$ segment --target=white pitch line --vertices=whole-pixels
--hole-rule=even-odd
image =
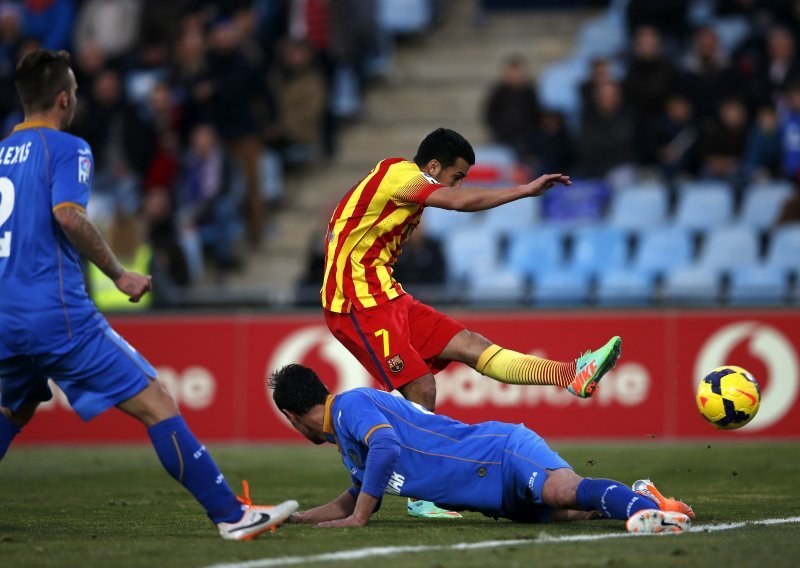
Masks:
[[[321,562],[350,561],[373,557],[412,553],[444,551],[459,551],[510,546],[525,546],[535,544],[544,544],[570,542],[582,542],[632,537],[637,538],[644,536],[667,536],[625,533],[553,537],[541,535],[534,539],[502,540],[485,541],[470,543],[460,543],[449,545],[429,545],[376,547],[342,551],[308,556],[282,557],[212,565],[207,568],[267,568]],[[693,526],[690,532],[715,532],[735,529],[750,525],[770,525],[794,523],[800,523],[800,516],[785,518],[750,521],[722,524],[698,525]]]

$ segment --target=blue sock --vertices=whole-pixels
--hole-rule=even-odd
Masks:
[[[170,475],[185,487],[205,509],[213,522],[238,522],[242,515],[242,505],[233,493],[205,447],[201,445],[191,432],[181,416],[176,416],[160,422],[148,428],[148,433],[161,463]]]
[[[613,480],[585,478],[579,483],[576,493],[576,500],[579,507],[584,510],[597,510],[605,518],[625,520],[638,511],[645,509],[658,509],[658,504],[646,497],[635,492],[625,485]]]
[[[4,415],[0,412],[0,459],[1,461],[13,439],[21,430],[15,425]]]

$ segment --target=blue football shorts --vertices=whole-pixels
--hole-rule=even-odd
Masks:
[[[157,376],[153,366],[109,326],[105,319],[101,319],[98,325],[72,338],[70,347],[65,353],[55,354],[22,355],[0,360],[0,404],[16,412],[23,403],[31,401],[45,402],[53,397],[47,381],[50,377],[66,395],[71,406],[82,419],[87,421],[94,417],[141,392]]]
[[[503,511],[502,516],[518,522],[539,523],[549,522],[550,508],[542,503],[542,489],[547,476],[547,470],[566,468],[573,469],[570,465],[546,444],[543,438],[523,426],[519,426],[509,437],[503,464]]]

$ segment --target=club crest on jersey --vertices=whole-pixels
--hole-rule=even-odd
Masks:
[[[81,183],[88,184],[91,171],[91,160],[88,156],[78,155],[78,182]]]
[[[387,359],[386,362],[388,367],[391,372],[396,373],[402,371],[404,367],[404,363],[400,355],[396,355]]]

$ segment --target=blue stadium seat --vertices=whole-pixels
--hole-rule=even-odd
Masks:
[[[653,293],[653,279],[651,275],[645,272],[637,271],[630,268],[618,268],[603,271],[598,274],[597,279],[596,300],[599,305],[631,306],[646,305],[652,301]]]
[[[431,0],[379,0],[377,4],[377,12],[379,27],[390,34],[401,35],[419,33],[425,30],[432,22],[433,14]]]
[[[739,218],[741,223],[749,225],[758,230],[765,230],[772,227],[780,214],[785,202],[791,195],[793,190],[791,185],[781,184],[760,185],[752,186],[746,189]]]
[[[468,228],[475,220],[473,214],[433,207],[426,207],[423,214],[421,225],[425,232],[429,235],[436,238],[443,239],[448,234],[460,228]]]
[[[523,276],[512,270],[504,267],[496,266],[492,267],[484,267],[484,269],[473,274],[467,285],[467,297],[474,302],[509,303],[520,303],[526,296],[526,284]]]
[[[543,306],[557,306],[580,305],[585,304],[589,298],[589,289],[590,280],[584,272],[565,269],[554,269],[541,273],[534,281],[532,299],[535,304]]]
[[[687,265],[693,260],[693,241],[690,232],[684,228],[676,226],[668,226],[639,233],[638,244],[633,260],[633,266],[638,270],[651,275],[662,274],[673,269]]]
[[[499,262],[499,242],[496,234],[483,228],[479,223],[471,227],[452,232],[443,236],[443,243],[445,255],[447,259],[448,279],[449,283],[461,283],[468,282],[476,275],[495,265]]]
[[[569,265],[573,270],[582,271],[590,275],[595,275],[604,270],[623,267],[628,262],[628,236],[626,231],[613,226],[603,225],[604,226],[588,227],[574,231],[573,238],[572,254]]]
[[[661,291],[663,300],[668,303],[691,304],[699,304],[703,305],[718,303],[720,296],[721,280],[716,272],[700,265],[693,265],[674,269],[666,274]]]
[[[781,226],[774,230],[771,235],[767,253],[767,263],[775,267],[788,271],[792,271],[796,276],[800,277],[800,223],[792,223]]]
[[[704,243],[697,262],[713,271],[733,271],[741,267],[745,267],[756,263],[759,255],[759,238],[754,229],[744,225],[735,225],[717,228],[706,234]]]
[[[733,211],[733,191],[724,184],[720,186],[710,185],[704,188],[686,189],[679,193],[674,222],[678,225],[696,231],[705,231],[731,222]]]
[[[626,33],[623,21],[606,14],[590,21],[583,25],[579,33],[574,55],[589,60],[600,57],[614,59],[626,50]]]
[[[612,199],[608,221],[611,225],[624,229],[644,229],[662,224],[666,218],[668,209],[668,192],[666,188],[655,186],[649,186],[640,188],[632,188],[616,193]]]
[[[507,259],[507,266],[524,277],[531,277],[541,273],[562,268],[565,264],[564,255],[564,244],[563,231],[555,227],[546,225],[529,230],[511,233],[509,237],[509,245]]]
[[[577,120],[577,114],[580,108],[579,85],[588,73],[586,60],[579,58],[572,58],[549,65],[540,74],[537,83],[540,102],[545,109],[560,111],[570,120],[570,118]]]
[[[728,183],[719,180],[703,179],[697,180],[687,180],[678,184],[678,193],[681,194],[696,191],[721,190],[726,190],[732,193],[732,187]]]
[[[464,181],[465,184],[474,184],[472,179],[483,170],[490,170],[496,172],[493,179],[481,179],[476,181],[474,185],[483,185],[484,187],[486,182],[491,183],[496,183],[509,182],[513,179],[513,175],[518,163],[517,155],[511,147],[501,144],[483,144],[474,147],[476,161],[474,166],[470,170],[470,174]]]
[[[482,213],[482,223],[488,228],[495,231],[499,234],[509,234],[516,231],[521,231],[533,228],[540,217],[541,206],[542,200],[535,198],[531,199],[523,199],[488,210]]]
[[[731,273],[730,286],[728,292],[728,300],[730,305],[779,305],[786,302],[789,291],[789,281],[787,272],[775,266],[767,264],[757,264],[743,267]]]

